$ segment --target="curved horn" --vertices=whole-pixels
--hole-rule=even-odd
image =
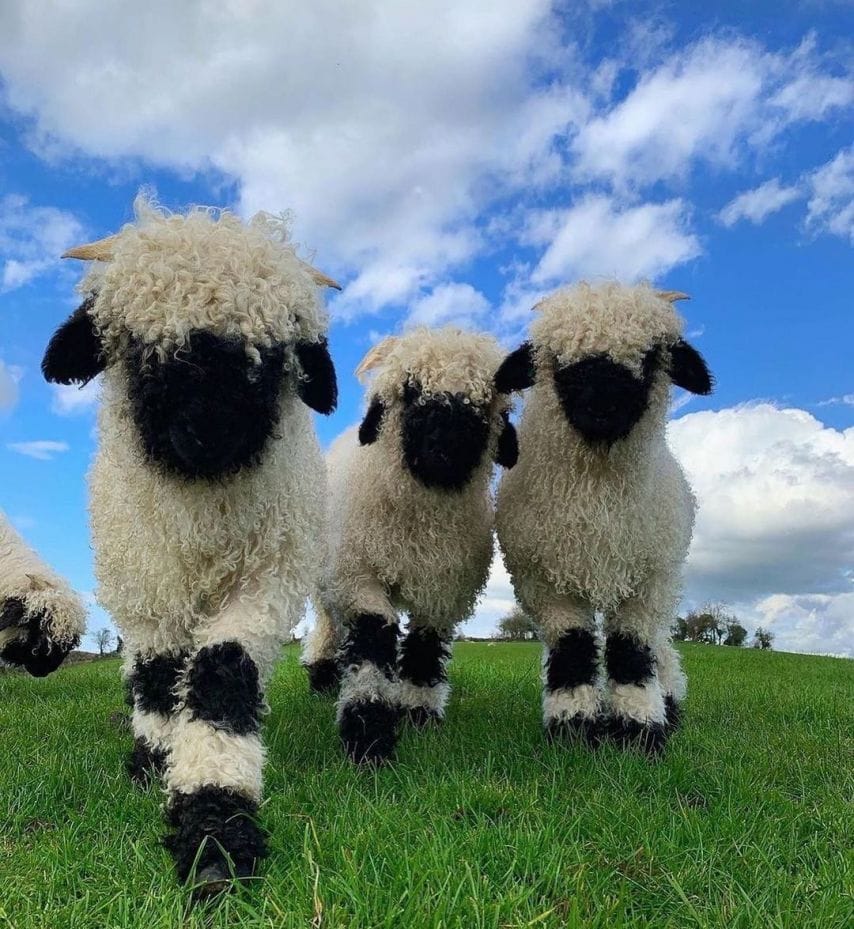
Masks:
[[[657,296],[671,303],[681,300],[687,300],[691,299],[689,295],[678,291],[658,291]]]
[[[354,372],[356,377],[362,382],[364,382],[363,376],[369,371],[381,365],[391,352],[398,341],[398,337],[393,336],[389,336],[370,349],[358,366]]]
[[[323,286],[333,288],[337,290],[342,290],[342,286],[319,270],[306,262],[300,261],[301,266],[307,271],[318,286]]]
[[[107,261],[112,258],[113,251],[119,239],[119,235],[115,234],[94,242],[74,247],[62,254],[61,258],[72,258],[82,260],[88,260]]]

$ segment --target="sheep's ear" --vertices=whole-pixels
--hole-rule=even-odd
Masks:
[[[507,469],[512,468],[518,461],[519,450],[517,433],[515,427],[510,421],[508,411],[502,412],[503,427],[498,439],[496,455],[495,459],[497,464]]]
[[[496,392],[505,394],[515,391],[526,389],[534,384],[535,370],[532,346],[530,342],[525,342],[504,359],[495,376],[494,381]]]
[[[385,407],[382,401],[378,398],[374,398],[370,405],[364,418],[359,428],[358,435],[360,445],[368,445],[372,444],[377,440],[382,419],[385,412]]]
[[[48,382],[64,384],[86,384],[104,370],[105,366],[101,341],[89,312],[95,299],[90,296],[53,335],[46,350],[41,366],[44,377]]]
[[[303,402],[318,413],[328,415],[336,409],[338,396],[337,381],[333,362],[330,356],[326,338],[316,342],[298,342],[294,348],[302,371],[297,386],[298,393]]]
[[[706,395],[711,393],[713,388],[713,378],[704,359],[696,349],[681,338],[670,347],[670,376],[673,383],[682,388],[694,394]]]

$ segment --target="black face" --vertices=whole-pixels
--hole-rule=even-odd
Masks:
[[[445,393],[420,402],[420,388],[408,384],[404,393],[404,410],[402,420],[402,443],[405,462],[413,476],[427,487],[460,491],[468,482],[483,456],[487,446],[489,434],[489,421],[487,412],[473,404],[464,402],[463,395]]]
[[[647,408],[658,353],[656,349],[651,349],[643,356],[642,377],[638,377],[623,365],[615,362],[605,355],[594,355],[555,370],[554,378],[557,394],[568,421],[588,442],[609,445],[628,436]]]
[[[260,347],[261,364],[253,363],[247,356],[243,340],[219,337],[204,331],[191,332],[187,347],[165,362],[158,361],[155,355],[143,364],[141,344],[134,345],[125,360],[132,411],[147,457],[166,470],[190,478],[214,478],[226,476],[257,462],[268,438],[273,435],[278,420],[280,395],[286,372],[284,346]]]

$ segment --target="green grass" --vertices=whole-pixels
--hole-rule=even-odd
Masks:
[[[270,751],[263,819],[271,834],[271,855],[253,886],[203,909],[188,908],[186,892],[174,885],[170,860],[159,844],[161,793],[132,789],[121,768],[131,739],[108,719],[122,704],[117,661],[72,666],[41,682],[16,674],[0,675],[0,794],[8,810],[0,823],[0,926],[17,929],[221,927],[463,927],[590,927],[850,929],[853,924],[851,835],[854,661],[699,646],[683,648],[691,686],[684,726],[659,764],[608,747],[596,753],[544,743],[539,720],[539,649],[532,645],[462,644],[455,649],[453,702],[443,731],[404,734],[396,765],[378,772],[355,770],[342,760],[334,731],[332,701],[310,696],[294,649],[289,649],[271,687],[266,735]]]

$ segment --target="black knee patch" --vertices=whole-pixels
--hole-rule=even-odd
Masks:
[[[438,632],[431,627],[413,627],[404,638],[400,653],[399,669],[400,677],[417,686],[436,686],[447,679],[445,664],[450,656],[450,649],[446,640],[442,638]]]
[[[0,653],[0,658],[7,663],[22,667],[34,677],[45,677],[57,669],[71,650],[79,644],[79,638],[75,637],[71,642],[61,646],[47,635],[43,628],[45,613],[30,614],[29,619],[22,625],[26,615],[25,603],[16,598],[10,598],[4,602],[0,622],[0,629],[19,625],[22,631],[20,636],[5,646]]]
[[[347,633],[342,648],[343,661],[345,665],[356,665],[366,662],[372,663],[389,677],[393,677],[396,671],[397,661],[397,644],[400,627],[395,623],[390,623],[383,617],[377,614],[364,613],[355,617],[347,626]]]
[[[339,723],[339,731],[344,748],[352,760],[358,763],[379,765],[391,759],[393,755],[397,739],[398,709],[383,701],[360,701],[345,706],[342,711]]]
[[[144,739],[137,737],[134,741],[134,745],[126,763],[126,770],[132,781],[139,786],[145,787],[153,780],[163,775],[166,767],[166,755],[164,751],[151,747]]]
[[[654,671],[654,657],[650,648],[633,636],[613,632],[607,638],[605,653],[605,661],[609,678],[617,684],[643,685],[652,678]]]
[[[309,687],[312,692],[322,694],[333,693],[340,685],[341,673],[338,663],[332,659],[324,659],[306,666],[309,682]]]
[[[549,650],[546,665],[546,688],[550,691],[572,688],[586,684],[593,684],[596,678],[598,663],[597,645],[594,634],[589,630],[577,628],[569,630],[561,635],[555,646]]]
[[[249,878],[254,872],[257,862],[267,855],[266,840],[256,821],[257,803],[227,788],[207,786],[188,794],[179,793],[173,796],[167,810],[167,821],[172,830],[163,842],[173,855],[178,876],[182,882],[204,871],[218,871],[224,877]]]
[[[204,720],[217,728],[227,730],[239,735],[258,732],[261,707],[261,695],[258,670],[254,662],[238,642],[225,642],[202,648],[195,657],[188,671],[186,705],[193,713],[193,719]]]
[[[169,715],[177,709],[178,699],[175,695],[175,687],[186,660],[186,652],[180,652],[176,654],[163,654],[145,658],[139,657],[135,660],[132,672],[128,682],[133,698],[133,703],[142,711]]]

